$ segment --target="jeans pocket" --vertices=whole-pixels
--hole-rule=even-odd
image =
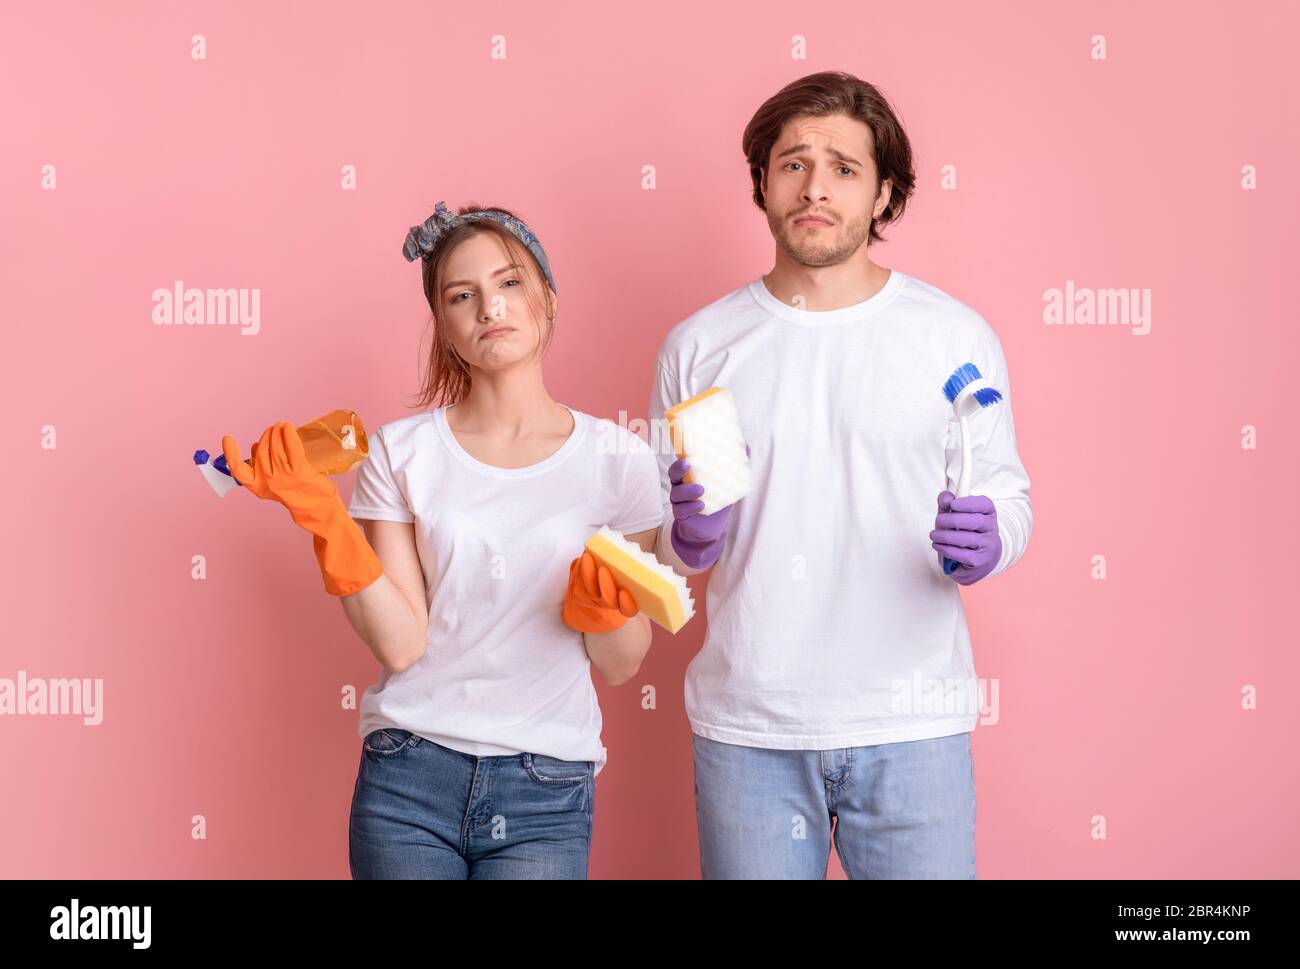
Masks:
[[[367,734],[363,741],[363,747],[366,752],[378,756],[385,757],[393,755],[412,746],[416,735],[400,728],[388,727],[374,730]]]
[[[591,777],[594,769],[594,762],[582,761],[569,761],[539,754],[523,753],[523,765],[528,775],[537,782],[552,785],[579,784]]]

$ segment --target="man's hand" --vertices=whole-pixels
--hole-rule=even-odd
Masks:
[[[1003,548],[999,533],[995,507],[990,497],[977,495],[958,498],[950,491],[945,490],[939,494],[935,528],[929,533],[932,545],[942,558],[950,559],[958,565],[950,576],[959,584],[970,585],[989,574],[996,566],[1001,556]]]
[[[684,564],[693,569],[704,569],[715,563],[725,547],[731,509],[730,505],[720,509],[710,515],[701,514],[704,504],[700,498],[704,490],[702,485],[684,483],[683,479],[690,466],[688,458],[680,458],[671,465],[668,471],[670,486],[670,499],[674,520],[670,533],[673,549]],[[751,456],[750,447],[746,444],[747,457]]]
[[[689,468],[689,462],[683,458],[674,462],[669,469],[670,497],[674,519],[670,535],[674,550],[684,564],[694,569],[701,569],[713,564],[720,555],[725,544],[731,508],[727,506],[710,515],[701,514],[704,504],[700,499],[704,489],[701,485],[683,483],[683,479]]]

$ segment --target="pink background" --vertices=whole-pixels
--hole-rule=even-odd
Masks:
[[[1036,529],[1024,560],[1007,574],[964,591],[980,677],[999,679],[999,721],[975,730],[979,877],[1297,877],[1297,836],[1295,575],[1286,496],[1295,482],[1296,309],[1290,297],[1298,206],[1293,4],[922,4],[796,8],[787,3],[672,3],[572,14],[565,5],[388,3],[41,5],[8,11],[0,40],[0,239],[6,315],[4,632],[0,676],[103,677],[105,718],[0,717],[0,876],[347,877],[347,819],[359,754],[356,711],[339,709],[342,686],[368,687],[378,668],[322,586],[307,536],[274,504],[212,496],[188,456],[233,432],[244,449],[274,420],[305,421],[339,405],[357,409],[372,428],[403,415],[417,384],[428,309],[400,242],[440,199],[515,207],[545,241],[561,291],[559,329],[544,370],[554,398],[602,417],[644,417],[655,354],[667,330],[691,312],[772,267],[773,241],[751,195],[739,137],[754,109],[786,82],[820,69],[843,68],[879,85],[900,110],[916,150],[918,193],[873,259],[929,281],[979,310],[998,332],[1009,362],[1021,453],[1031,477]],[[642,674],[622,689],[600,688],[610,760],[598,783],[591,877],[698,877],[689,732],[681,704],[683,670],[705,631],[699,621],[676,639],[659,630]],[[189,286],[262,289],[262,330],[151,324],[151,292],[180,278]],[[1154,316],[1146,337],[1119,327],[1044,326],[1043,293],[1070,280],[1078,287],[1151,289]],[[657,686],[658,710],[640,710],[640,686]],[[340,190],[341,167],[357,166],[358,189]],[[189,577],[193,555],[207,556],[207,580]],[[207,817],[207,840],[190,838],[192,815]],[[1092,556],[1106,555],[1108,579],[1090,578]],[[507,60],[488,56],[496,33],[507,36]],[[1093,34],[1106,35],[1107,60],[1091,59]],[[57,167],[57,191],[40,189],[45,164]],[[206,36],[207,60],[191,59],[192,35]],[[639,187],[645,164],[657,166],[657,190]],[[1240,447],[1244,424],[1258,428],[1258,449]],[[794,34],[807,37],[807,60],[790,58]],[[42,426],[57,428],[57,450],[40,448]],[[957,190],[941,189],[942,166],[956,166]],[[1242,189],[1242,166],[1258,168],[1258,189]],[[1258,688],[1258,710],[1242,709],[1243,686]]]

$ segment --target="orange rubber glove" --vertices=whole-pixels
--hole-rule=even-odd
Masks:
[[[238,446],[232,435],[222,437],[222,447],[230,470],[238,482],[259,498],[271,498],[284,504],[294,522],[314,535],[314,549],[328,594],[339,596],[350,595],[368,586],[383,573],[382,566],[361,529],[348,513],[334,484],[310,463],[296,428],[287,422],[278,422],[267,429],[253,449],[251,470],[240,458]]]
[[[639,611],[634,599],[627,590],[618,588],[608,567],[599,565],[590,551],[584,550],[582,556],[571,563],[568,585],[562,609],[562,619],[568,627],[581,632],[602,633],[618,629]]]

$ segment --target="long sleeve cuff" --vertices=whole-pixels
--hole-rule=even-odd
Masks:
[[[1020,559],[1027,547],[1032,530],[1032,511],[1028,497],[1019,497],[1007,498],[992,498],[997,516],[999,537],[1002,543],[1002,553],[996,566],[985,578],[991,578],[1010,568]]]

